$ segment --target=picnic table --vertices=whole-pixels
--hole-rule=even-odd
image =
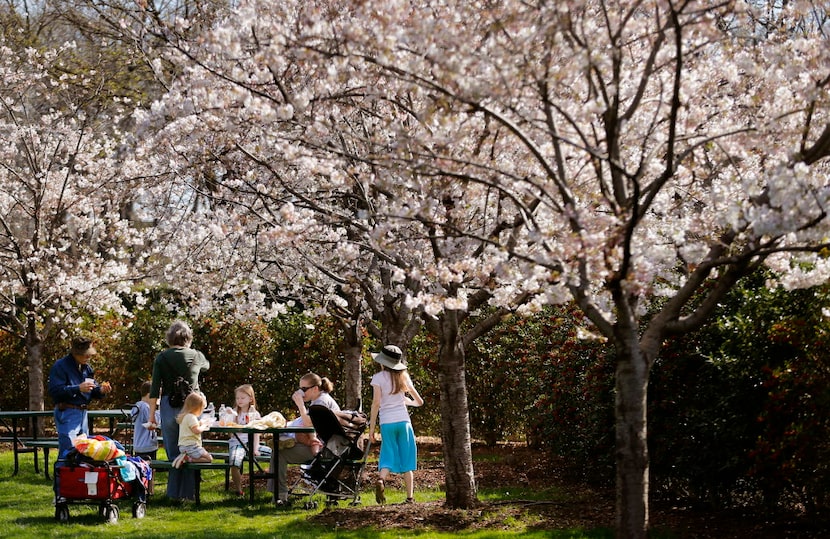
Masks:
[[[53,414],[52,410],[32,411],[8,411],[0,410],[0,423],[11,433],[8,439],[12,444],[14,459],[14,470],[13,475],[17,474],[19,470],[19,453],[35,452],[35,472],[39,473],[38,466],[37,451],[37,447],[27,447],[24,442],[27,440],[37,440],[39,428],[39,418],[44,417],[51,417]],[[28,426],[31,437],[23,437],[23,433]]]
[[[277,470],[273,469],[269,472],[264,471],[257,461],[254,454],[254,434],[272,434],[274,437],[272,462],[277,462],[279,454],[279,435],[285,433],[315,433],[315,428],[299,426],[259,428],[243,426],[212,426],[209,432],[218,433],[231,433],[242,444],[241,440],[238,435],[244,433],[248,434],[247,444],[243,444],[246,450],[246,458],[248,462],[249,492],[250,503],[254,503],[254,479],[270,479],[274,481],[273,497],[275,505],[278,499],[277,476]]]

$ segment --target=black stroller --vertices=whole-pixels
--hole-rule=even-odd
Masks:
[[[359,442],[368,424],[366,414],[362,412],[343,411],[336,413],[328,408],[318,405],[312,405],[309,409],[309,414],[317,436],[324,444],[323,449],[309,462],[301,466],[301,475],[289,490],[289,496],[309,498],[303,506],[307,509],[317,508],[317,502],[312,500],[313,496],[318,493],[326,496],[326,506],[336,505],[339,500],[351,499],[350,505],[358,505],[360,501],[360,485],[369,450],[369,444],[367,439],[364,449],[359,446]]]

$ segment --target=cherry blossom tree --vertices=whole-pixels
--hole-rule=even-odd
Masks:
[[[360,96],[374,83],[357,75],[332,94],[313,101],[305,97],[318,91],[315,81],[328,81],[326,65],[297,58],[288,63],[273,28],[290,27],[293,11],[282,12],[270,5],[256,4],[237,11],[226,23],[194,42],[177,31],[190,26],[185,21],[157,33],[170,35],[171,57],[182,66],[183,76],[145,118],[149,148],[173,149],[175,155],[165,154],[163,166],[173,161],[201,176],[210,175],[213,199],[246,217],[236,220],[261,240],[254,257],[279,296],[311,298],[315,306],[336,313],[345,306],[354,319],[366,311],[366,326],[380,341],[405,346],[423,322],[441,340],[439,361],[448,504],[469,508],[475,501],[463,351],[469,342],[493,326],[507,310],[522,304],[530,295],[524,285],[498,290],[506,275],[512,284],[517,261],[508,261],[503,251],[477,238],[459,236],[454,230],[472,225],[486,237],[502,237],[507,245],[519,230],[513,208],[490,187],[460,189],[434,182],[430,175],[408,170],[404,161],[391,164],[386,147],[391,128],[378,122],[405,121],[408,113],[400,104],[360,103]],[[498,308],[472,327],[463,327],[470,315],[490,303]],[[539,287],[536,279],[523,280],[532,291]],[[476,145],[478,139],[472,135],[463,151]]]
[[[464,316],[484,304],[504,308],[574,300],[593,323],[593,330],[616,347],[617,485],[617,533],[626,537],[644,537],[649,524],[646,395],[649,373],[665,338],[700,327],[722,296],[741,278],[765,264],[779,272],[782,286],[806,286],[826,279],[828,115],[829,52],[820,5],[793,1],[766,9],[758,3],[654,0],[633,2],[389,2],[383,4],[345,1],[241,3],[234,13],[196,44],[172,39],[186,74],[159,110],[173,111],[203,143],[188,142],[191,152],[226,137],[222,179],[249,186],[274,213],[273,246],[315,237],[340,246],[337,263],[358,266],[370,252],[383,262],[410,308],[420,308],[447,350],[442,392],[464,391],[463,342],[459,329]],[[456,430],[452,424],[442,429],[452,449]]]
[[[0,127],[3,143],[0,149],[0,296],[2,329],[20,337],[26,344],[29,384],[29,408],[43,410],[43,340],[57,327],[73,327],[85,312],[95,314],[107,309],[120,309],[120,294],[128,292],[134,275],[129,268],[142,266],[142,255],[134,251],[143,241],[130,221],[135,217],[124,195],[132,186],[118,175],[119,146],[117,128],[118,116],[89,107],[89,96],[78,92],[77,87],[95,87],[87,75],[71,75],[63,62],[72,52],[72,45],[42,52],[30,49],[22,56],[0,42],[0,65],[3,81]]]
[[[196,314],[231,304],[237,313],[253,309],[260,315],[269,315],[258,290],[231,268],[244,268],[246,249],[236,249],[248,238],[235,236],[220,224],[227,219],[221,208],[204,208],[198,193],[185,182],[144,176],[136,166],[129,133],[120,130],[120,126],[129,125],[130,101],[109,99],[98,92],[104,83],[106,72],[75,70],[77,51],[72,42],[53,49],[16,51],[0,43],[0,69],[3,79],[3,105],[0,111],[0,131],[3,135],[0,150],[0,291],[1,328],[23,340],[27,353],[30,409],[44,409],[44,341],[56,331],[67,332],[84,321],[84,316],[117,313],[128,315],[123,302],[130,295],[130,303],[141,306],[147,288],[173,285],[190,293],[184,295]]]
[[[456,235],[481,238],[544,271],[529,277],[545,281],[545,300],[573,299],[617,350],[616,393],[617,439],[617,533],[624,537],[644,537],[648,526],[648,460],[645,406],[649,371],[666,337],[698,328],[724,294],[740,279],[765,263],[779,272],[784,286],[805,286],[826,279],[827,156],[830,151],[828,116],[828,46],[810,2],[794,2],[767,9],[763,35],[756,30],[761,15],[753,4],[651,1],[620,4],[603,2],[415,4],[391,1],[383,5],[349,4],[347,16],[327,16],[326,8],[307,8],[304,27],[285,34],[284,40],[328,67],[328,88],[347,88],[356,75],[378,74],[374,95],[361,96],[389,103],[407,94],[411,123],[402,127],[387,123],[378,130],[397,139],[386,147],[388,169],[405,165],[437,180],[465,187],[485,185],[496,189],[520,211],[526,235],[511,245],[454,224]],[[472,152],[468,134],[478,135],[487,152]]]

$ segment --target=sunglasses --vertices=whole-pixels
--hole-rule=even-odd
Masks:
[[[312,386],[306,387],[302,387],[302,386],[299,388],[301,391],[306,392],[309,390],[314,388],[318,386],[314,385]]]

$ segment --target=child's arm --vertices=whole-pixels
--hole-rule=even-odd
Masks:
[[[253,434],[253,441],[254,455],[259,457],[260,434]],[[249,422],[261,419],[260,413],[252,407],[249,410]]]
[[[210,424],[206,421],[204,422],[200,421],[194,425],[189,429],[193,431],[193,434],[201,434],[207,430],[210,430]]]
[[[210,424],[209,420],[205,419],[206,420],[200,420],[190,427],[192,432],[195,434],[199,434],[210,429]]]
[[[424,401],[420,394],[419,394],[410,379],[407,384],[407,391],[408,393],[406,403],[407,406],[419,407],[423,405]]]
[[[209,430],[209,426],[205,425],[201,423],[198,423],[192,426],[191,427],[191,431],[195,434],[200,434],[207,430]]]

